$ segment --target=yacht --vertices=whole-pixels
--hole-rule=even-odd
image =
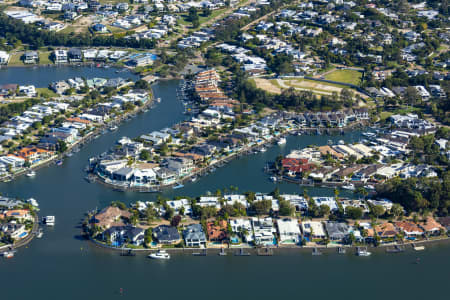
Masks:
[[[158,97],[156,100],[159,104],[161,102],[161,98]]]
[[[286,143],[286,138],[283,137],[279,139],[277,143],[279,145],[285,145]]]
[[[343,145],[346,143],[342,140],[339,140],[338,143],[339,145]]]
[[[371,190],[375,190],[375,187],[372,185],[367,185],[363,187],[366,189]]]
[[[115,131],[119,128],[116,126],[111,126],[110,129],[111,132]]]
[[[371,252],[367,251],[367,248],[359,247],[357,249],[356,255],[358,256],[362,256],[367,257],[371,255]]]
[[[355,190],[355,186],[354,185],[350,183],[351,184],[344,185],[343,184],[342,189],[351,190],[351,191]]]
[[[263,147],[263,148],[260,149],[260,152],[264,153],[265,151],[266,153],[267,149]]]
[[[150,258],[155,259],[161,259],[166,260],[170,259],[170,255],[164,250],[159,250],[155,253],[153,253],[147,256]]]
[[[47,216],[43,218],[43,223],[47,225],[48,226],[54,226],[55,224],[55,217],[53,216]]]
[[[28,177],[34,177],[36,174],[36,172],[32,170],[32,171],[29,172],[25,175]]]
[[[272,182],[277,182],[277,177],[275,176],[271,176],[270,179]]]

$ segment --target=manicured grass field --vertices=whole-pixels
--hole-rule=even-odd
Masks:
[[[362,76],[362,72],[354,70],[349,70],[345,69],[343,70],[336,70],[332,72],[325,75],[325,79],[335,81],[347,83],[356,85],[360,85]]]
[[[43,95],[45,95],[51,98],[52,97],[56,97],[60,96],[53,91],[47,88],[36,88],[37,93],[41,96],[42,96],[46,97]]]

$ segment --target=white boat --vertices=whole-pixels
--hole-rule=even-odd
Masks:
[[[55,224],[55,217],[53,216],[47,216],[43,218],[44,225],[45,223],[48,226],[54,226]]]
[[[271,176],[270,179],[272,182],[277,182],[277,177],[275,176]]]
[[[34,198],[30,198],[25,201],[30,204],[34,207],[38,207],[39,205],[37,201],[37,200],[34,199]]]
[[[192,177],[191,180],[191,182],[196,182],[197,181],[197,177]]]
[[[27,173],[26,176],[29,177],[33,177],[37,174],[36,173],[35,171],[31,171]]]
[[[5,258],[10,259],[8,258],[13,258],[14,256],[14,251],[6,251],[2,253],[2,256]]]
[[[119,128],[116,126],[111,126],[110,129],[110,131],[115,131]]]
[[[161,102],[161,98],[158,97],[156,100],[159,104]]]
[[[350,183],[351,184],[349,184],[342,186],[342,189],[351,190],[353,190],[351,191],[355,190],[355,186],[354,185]]]
[[[365,248],[359,248],[358,246],[356,255],[358,256],[367,257],[371,255],[371,252],[367,251],[367,249]]]
[[[36,237],[39,238],[39,239],[43,237],[43,230],[40,228],[36,234]]]
[[[338,143],[339,145],[343,145],[346,143],[342,140],[339,140]]]
[[[282,137],[284,138],[280,138],[277,143],[279,145],[285,145],[286,143],[286,138]]]
[[[375,187],[372,185],[367,185],[363,187],[366,189],[371,190],[375,190]]]
[[[416,246],[414,243],[413,245],[413,249],[416,251],[421,251],[425,250],[425,247],[423,246]]]
[[[263,148],[260,149],[260,152],[263,153],[267,151],[267,149],[263,147]]]
[[[147,256],[150,258],[155,259],[161,259],[166,260],[170,259],[170,255],[164,250],[160,250]]]

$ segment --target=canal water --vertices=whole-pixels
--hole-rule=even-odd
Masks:
[[[86,79],[97,77],[108,78],[114,78],[121,77],[125,79],[131,79],[136,80],[139,76],[126,69],[110,67],[106,68],[89,67],[83,66],[78,67],[74,66],[70,67],[65,67],[50,66],[46,67],[16,67],[0,68],[0,84],[15,84],[24,85],[33,84],[35,87],[40,88],[48,87],[49,84],[55,81],[64,80],[71,78],[77,77],[88,78]]]
[[[408,252],[396,255],[387,255],[380,252],[366,258],[357,257],[351,254],[339,256],[333,253],[317,257],[297,251],[278,253],[272,257],[221,257],[217,256],[195,257],[180,254],[174,255],[170,261],[156,261],[148,259],[143,255],[132,257],[120,257],[118,253],[99,248],[80,238],[80,223],[86,210],[102,208],[115,200],[131,203],[138,200],[147,201],[156,199],[156,195],[132,192],[117,192],[99,184],[85,182],[83,169],[87,163],[88,158],[108,150],[122,136],[134,137],[147,132],[170,126],[185,119],[182,105],[176,98],[177,81],[163,81],[154,86],[155,96],[163,99],[155,108],[122,125],[117,132],[108,133],[82,148],[80,152],[65,160],[63,166],[53,166],[38,170],[35,178],[22,177],[13,182],[0,184],[0,190],[3,195],[25,198],[34,197],[39,201],[41,210],[40,215],[56,215],[56,224],[55,228],[46,228],[43,239],[36,239],[25,248],[21,248],[13,259],[8,260],[0,259],[1,299],[147,299],[151,298],[218,299],[281,299],[306,297],[325,298],[374,299],[385,298],[410,299],[429,298],[446,299],[450,265],[448,245],[436,245],[421,253]],[[196,196],[235,185],[243,192],[248,190],[270,192],[276,187],[262,171],[265,162],[293,149],[313,144],[326,144],[329,139],[337,140],[356,141],[361,137],[357,131],[343,136],[289,136],[286,146],[273,146],[266,152],[240,158],[219,169],[215,173],[188,184],[182,189],[165,191],[164,196],[170,197],[178,195]],[[278,185],[282,192],[302,193],[302,189],[296,185],[283,183]],[[311,195],[333,195],[332,189],[310,187],[307,192]]]

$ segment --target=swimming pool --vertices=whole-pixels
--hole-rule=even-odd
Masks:
[[[28,233],[26,232],[24,232],[20,234],[19,237],[20,238],[22,238],[28,235]]]

